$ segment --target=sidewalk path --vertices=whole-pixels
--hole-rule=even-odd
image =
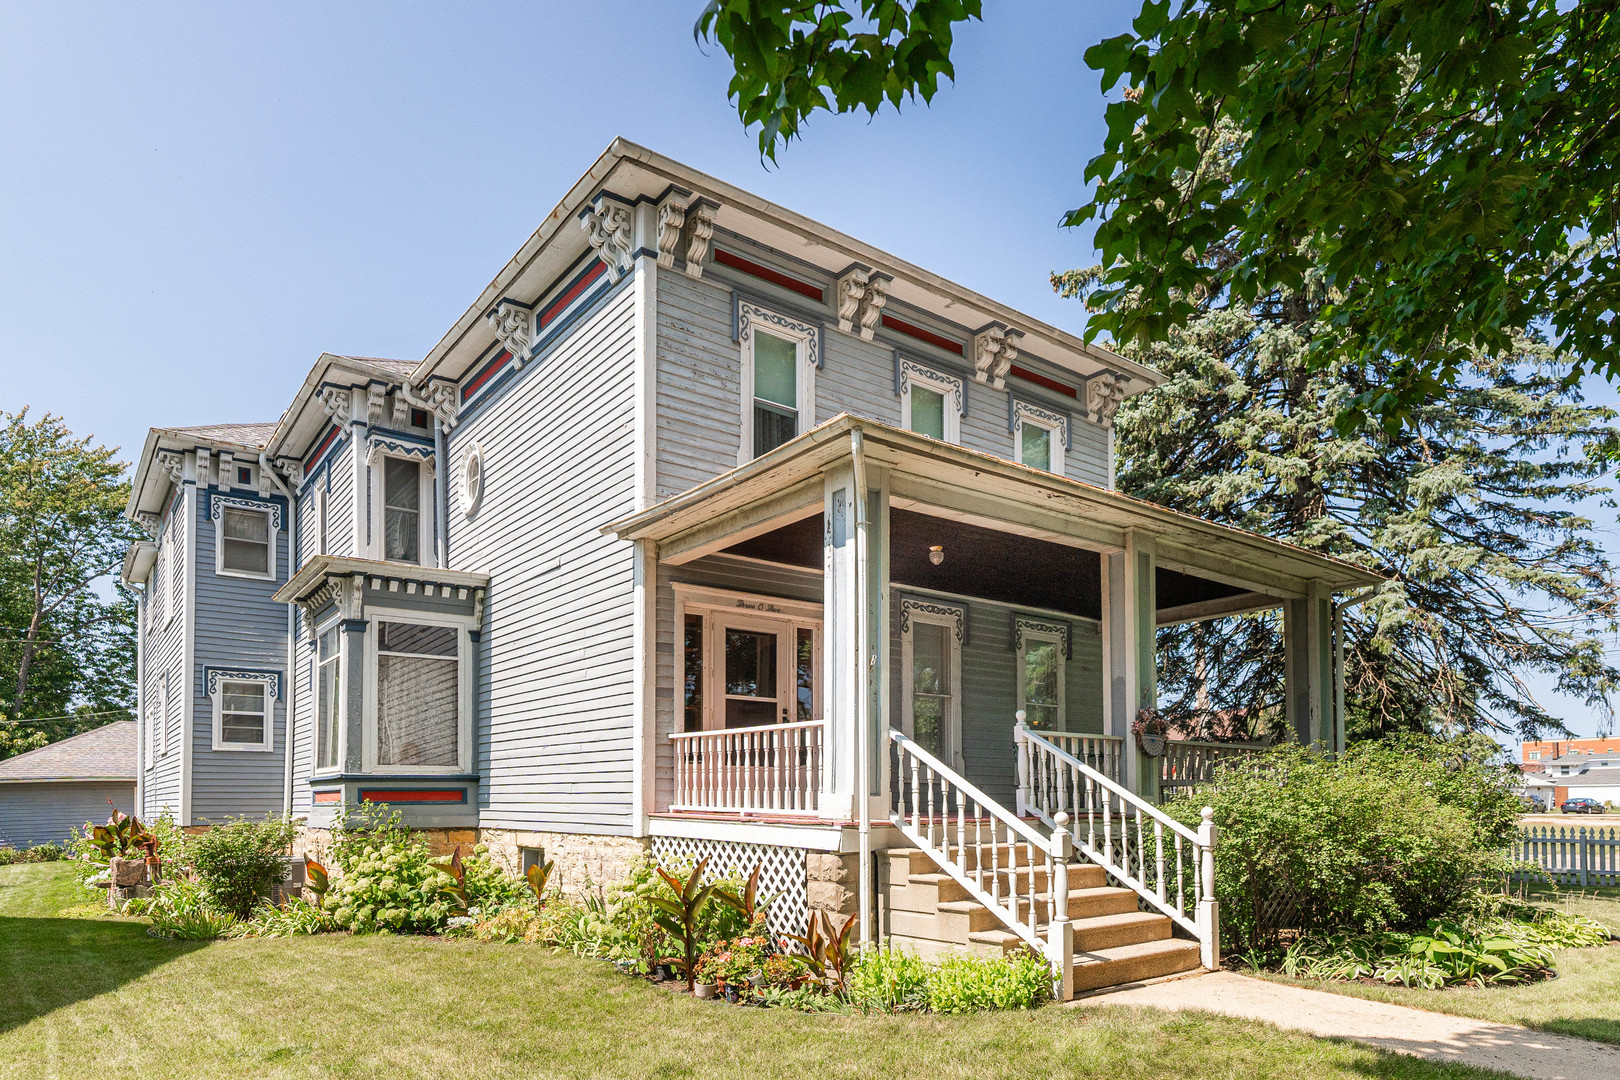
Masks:
[[[1572,1037],[1543,1033],[1520,1027],[1443,1014],[1264,981],[1222,971],[1083,998],[1085,1004],[1142,1006],[1176,1010],[1195,1009],[1262,1021],[1324,1037],[1352,1039],[1384,1049],[1436,1061],[1449,1061],[1506,1072],[1538,1080],[1615,1080],[1620,1077],[1620,1048]]]

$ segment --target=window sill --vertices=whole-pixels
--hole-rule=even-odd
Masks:
[[[215,568],[215,576],[241,579],[273,582],[279,580],[279,576],[274,573],[256,573]]]
[[[274,751],[274,745],[256,744],[228,743],[215,741],[211,747],[212,751],[237,752],[255,752],[268,753]]]

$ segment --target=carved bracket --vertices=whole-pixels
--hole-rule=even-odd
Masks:
[[[342,423],[348,423],[351,418],[351,392],[348,388],[331,387],[322,387],[318,394],[323,407],[327,414]]]
[[[1088,379],[1086,385],[1086,408],[1092,419],[1104,428],[1111,428],[1115,417],[1126,395],[1127,378],[1111,371],[1105,371]]]
[[[686,245],[685,272],[693,278],[701,278],[705,262],[709,255],[711,243],[715,228],[715,217],[719,208],[717,204],[706,201],[699,201],[692,204],[687,212],[684,232]]]
[[[658,207],[657,261],[660,268],[673,269],[680,254],[681,241],[685,228],[691,193],[680,189],[671,190]]]
[[[501,346],[513,356],[515,370],[520,369],[527,359],[535,340],[534,313],[532,306],[505,297],[486,316]]]
[[[902,597],[900,607],[900,630],[902,634],[909,632],[913,616],[932,616],[934,621],[948,621],[952,628],[954,637],[959,647],[968,644],[966,608],[959,605],[952,605],[911,597]]]
[[[183,481],[184,473],[184,459],[183,454],[174,451],[160,450],[156,456],[156,464],[158,468],[169,476],[174,483],[178,485]]]
[[[989,384],[997,389],[1005,389],[1005,378],[1012,365],[1017,359],[1023,335],[1020,331],[997,324],[992,324],[975,334],[973,341],[973,353],[976,381]]]
[[[367,387],[367,426],[380,426],[383,420],[386,406],[387,390],[386,385],[372,384]]]
[[[605,265],[610,283],[616,283],[631,269],[633,246],[633,215],[629,207],[603,194],[580,214],[580,220],[590,245]]]
[[[856,332],[865,340],[872,341],[888,296],[888,288],[893,278],[867,267],[855,266],[844,273],[837,281],[838,324],[840,330],[847,333]]]

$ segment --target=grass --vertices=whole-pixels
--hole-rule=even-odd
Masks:
[[[1620,942],[1608,946],[1559,952],[1555,961],[1558,978],[1519,986],[1453,988],[1435,991],[1351,982],[1297,979],[1266,973],[1262,977],[1280,982],[1438,1012],[1524,1026],[1543,1031],[1620,1045]],[[1620,932],[1620,889],[1584,889],[1532,889],[1532,898],[1540,903],[1588,916]]]
[[[136,920],[52,918],[53,908],[78,902],[63,864],[0,868],[0,1078],[138,1076],[145,1080],[176,1077],[472,1077],[781,1078],[926,1078],[932,1080],[1089,1076],[1146,1080],[1264,1076],[1271,1080],[1459,1080],[1500,1074],[1422,1061],[1361,1046],[1282,1032],[1267,1025],[1200,1014],[1090,1007],[956,1017],[816,1016],[705,1003],[615,974],[610,967],[533,947],[376,936],[177,943],[150,938]]]

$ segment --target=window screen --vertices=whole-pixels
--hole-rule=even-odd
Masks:
[[[224,570],[267,575],[270,571],[270,538],[269,515],[262,511],[225,508],[221,524],[221,565]]]
[[[420,561],[420,463],[414,460],[385,457],[384,474],[384,559],[415,563]]]
[[[221,711],[221,742],[229,744],[263,745],[268,742],[267,736],[268,718],[266,704],[266,684],[254,681],[222,680],[219,688]]]
[[[458,633],[454,628],[393,622],[378,622],[377,729],[377,765],[455,768],[459,763],[459,684]]]

